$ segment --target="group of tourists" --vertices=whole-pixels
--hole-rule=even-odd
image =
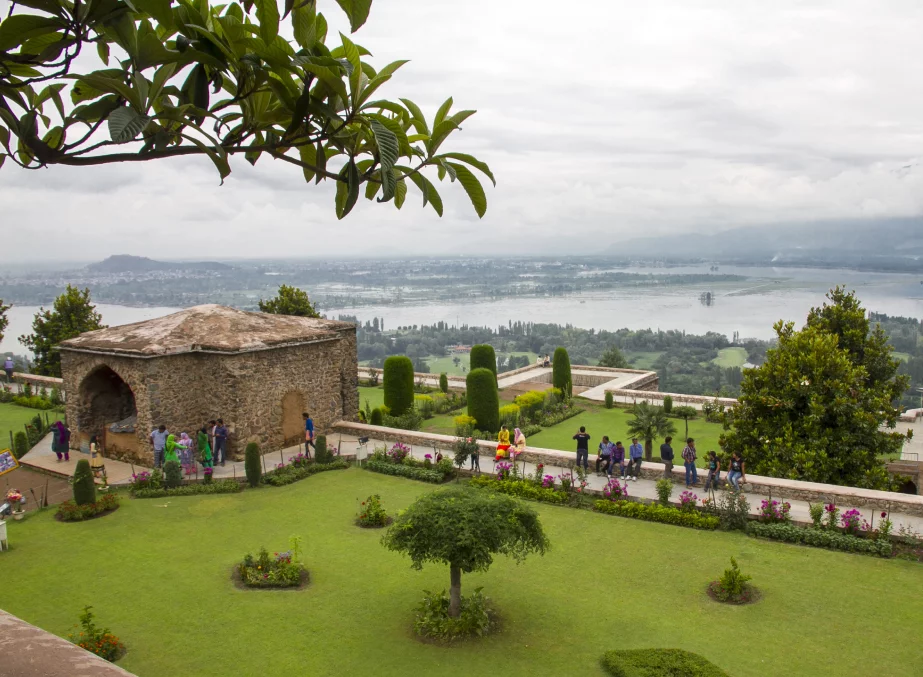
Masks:
[[[514,429],[511,442],[511,434],[506,425],[502,425],[498,437],[498,441],[497,452],[495,458],[495,463],[508,458],[514,460],[517,456],[525,451],[526,445],[526,438],[523,432],[518,427]],[[479,464],[477,460],[477,454],[472,454],[471,458],[472,462],[472,468],[477,466],[479,470]]]
[[[197,430],[195,440],[185,432],[181,432],[178,439],[162,424],[150,433],[150,438],[154,455],[154,468],[162,468],[167,461],[177,461],[188,475],[195,472],[197,461],[205,468],[211,468],[217,465],[225,466],[227,448],[228,430],[222,419],[218,418],[210,421]]]
[[[604,435],[598,446],[598,452],[596,462],[596,474],[604,474],[611,478],[617,467],[620,479],[636,481],[639,477],[644,451],[637,438],[632,438],[632,443],[626,453],[622,441],[611,442],[609,436]],[[577,444],[577,467],[582,466],[585,471],[589,472],[589,442],[591,437],[586,431],[585,426],[581,426],[578,431],[573,437]]]

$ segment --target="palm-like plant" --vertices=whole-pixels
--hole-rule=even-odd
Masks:
[[[662,407],[652,405],[646,402],[640,402],[632,408],[633,418],[628,423],[628,432],[631,437],[641,438],[645,440],[645,459],[649,462],[652,458],[652,446],[654,438],[663,438],[676,432],[674,424],[667,416]]]

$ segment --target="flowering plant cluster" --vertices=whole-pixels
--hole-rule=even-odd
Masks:
[[[23,494],[16,489],[10,489],[6,495],[6,501],[12,504],[21,503],[26,503]]]
[[[566,492],[569,492],[571,489],[573,484],[573,480],[572,476],[562,474],[557,477],[561,485],[561,489]]]
[[[210,484],[213,479],[213,473],[214,471],[212,467],[206,467],[203,471],[203,484]]]
[[[95,654],[108,661],[113,662],[123,654],[125,650],[124,644],[106,628],[98,628],[93,620],[94,616],[91,611],[92,606],[85,606],[80,618],[80,631],[70,634],[71,641],[87,651]]]
[[[698,500],[698,496],[690,491],[687,490],[680,493],[679,506],[682,511],[689,512],[694,511]]]
[[[850,535],[858,535],[862,527],[862,517],[860,511],[856,509],[850,509],[841,515],[841,525],[845,532]]]
[[[132,475],[132,480],[130,484],[131,490],[152,488],[151,483],[152,477],[150,472],[144,471]]]
[[[759,521],[766,523],[784,523],[790,521],[790,503],[773,500],[764,499],[761,503]]]
[[[410,448],[402,443],[398,442],[393,445],[387,453],[388,458],[391,462],[399,464],[403,462],[406,457],[410,454]]]
[[[893,522],[888,518],[888,512],[882,511],[880,515],[881,519],[878,529],[877,535],[880,540],[889,540],[893,529]]]
[[[839,509],[833,503],[825,505],[824,510],[824,515],[825,521],[823,527],[830,529],[834,529],[837,525],[839,514]]]
[[[541,486],[544,488],[554,488],[555,484],[555,480],[554,476],[550,475],[544,475],[541,481]]]
[[[300,585],[303,568],[300,563],[295,549],[270,556],[266,548],[261,548],[256,558],[248,553],[238,568],[241,580],[247,587],[293,587]]]
[[[72,500],[66,501],[58,505],[56,515],[59,520],[69,522],[86,520],[105,512],[115,510],[119,505],[118,494],[109,492],[101,494],[96,502],[82,505],[78,505]]]
[[[505,462],[498,462],[495,467],[497,478],[498,480],[502,480],[506,479],[510,477],[512,468],[512,464]]]
[[[303,453],[298,453],[297,455],[289,458],[289,462],[291,466],[298,468],[307,466],[309,461],[308,456]]]
[[[358,526],[368,528],[378,528],[383,527],[390,523],[393,519],[386,512],[381,503],[380,495],[371,495],[364,501],[361,504],[358,517],[356,521]]]
[[[610,500],[613,501],[623,500],[628,498],[628,485],[626,480],[623,484],[618,478],[610,478],[606,486],[603,490],[603,495]]]
[[[433,458],[432,454],[428,453],[426,453],[424,457],[424,467],[427,468],[432,468]]]

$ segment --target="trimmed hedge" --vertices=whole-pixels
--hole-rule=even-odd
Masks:
[[[447,374],[443,372],[444,373],[440,373],[439,380],[439,388],[442,393],[447,394],[449,389]]]
[[[164,464],[164,476],[163,483],[166,489],[171,489],[176,488],[182,485],[183,478],[181,465],[178,461],[170,460]]]
[[[497,363],[495,351],[492,345],[486,344],[479,344],[473,346],[470,353],[470,364],[469,371],[474,371],[475,369],[484,368],[491,371],[496,379],[497,375]]]
[[[369,459],[366,463],[364,467],[371,471],[383,474],[406,477],[408,478],[431,483],[442,483],[445,477],[442,472],[411,466]]]
[[[383,422],[383,413],[381,407],[372,409],[369,424],[377,426],[382,426]]]
[[[14,455],[17,459],[21,459],[30,449],[27,434],[23,431],[19,431],[14,434],[13,449]]]
[[[663,410],[665,414],[670,415],[672,411],[673,407],[673,400],[671,395],[665,395],[663,399]]]
[[[614,502],[605,500],[597,500],[594,504],[593,510],[602,513],[662,523],[707,530],[716,530],[721,522],[718,517],[706,515],[696,512],[685,512],[673,507],[622,500]]]
[[[614,677],[729,677],[728,674],[698,654],[676,649],[641,649],[639,650],[629,650],[609,651],[602,657],[602,667]]]
[[[260,483],[262,472],[260,452],[259,445],[255,442],[249,442],[245,449],[245,472],[248,483],[253,488],[257,487]]]
[[[392,416],[401,416],[414,405],[414,373],[413,364],[410,358],[405,356],[392,356],[385,359],[383,372],[384,376],[384,404],[389,410]]]
[[[535,482],[524,480],[505,480],[501,481],[485,475],[480,475],[469,480],[469,485],[473,487],[495,491],[504,494],[530,500],[558,505],[565,505],[568,501],[568,493],[538,486]]]
[[[303,467],[288,466],[270,471],[263,477],[263,481],[267,484],[273,486],[284,486],[306,478],[318,473],[331,470],[336,470],[347,469],[350,465],[345,461],[339,460],[331,463],[323,464],[314,463]]]
[[[58,505],[56,515],[59,520],[67,522],[80,521],[86,520],[108,511],[114,510],[119,507],[119,497],[113,492],[102,494],[96,502],[80,505],[71,500],[66,501]]]
[[[748,534],[752,536],[792,543],[845,551],[888,557],[892,556],[892,545],[889,541],[868,539],[858,537],[833,531],[829,531],[813,528],[803,528],[788,524],[779,523],[769,524],[754,522],[749,525]]]
[[[493,372],[485,368],[480,368],[470,371],[466,379],[467,395],[467,413],[477,421],[476,427],[480,430],[495,433],[500,430],[499,409],[499,398],[496,378]]]
[[[234,480],[228,479],[205,484],[201,483],[188,484],[172,489],[139,489],[132,492],[132,497],[142,499],[196,495],[201,494],[216,494],[237,493],[241,491],[241,484]]]
[[[73,478],[73,491],[74,501],[78,506],[82,506],[92,504],[96,502],[96,490],[93,475],[90,466],[89,461],[85,459],[78,460]]]
[[[553,387],[561,390],[562,393],[566,393],[568,397],[572,396],[572,382],[571,367],[568,352],[564,347],[559,347],[555,349],[552,366],[553,370],[552,379]]]

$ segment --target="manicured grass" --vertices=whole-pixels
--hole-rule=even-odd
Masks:
[[[466,354],[459,354],[457,355],[438,357],[432,356],[425,358],[429,367],[431,373],[438,374],[444,372],[449,375],[465,376],[467,373],[470,362],[470,356]],[[510,355],[520,356],[524,355],[528,357],[531,363],[535,363],[538,354],[523,352],[515,352],[513,353],[497,353],[497,358],[504,358]],[[454,357],[458,357],[460,361],[458,366],[454,365]]]
[[[384,390],[380,387],[371,387],[361,386],[358,388],[359,394],[359,408],[364,411],[366,401],[368,401],[371,408],[374,409],[384,404]]]
[[[625,351],[625,357],[630,361],[631,368],[638,369],[652,369],[654,362],[664,353],[660,352]]]
[[[719,350],[718,357],[712,360],[713,363],[723,368],[736,367],[741,367],[747,362],[747,352],[745,348],[739,347],[731,347]]]
[[[52,411],[46,412],[26,407],[22,407],[11,403],[0,403],[0,450],[11,448],[10,432],[24,431],[24,425],[30,422],[36,414],[41,414],[43,419],[47,413],[49,421],[61,420],[62,414]]]
[[[587,405],[587,411],[552,427],[544,429],[528,438],[528,445],[533,446],[575,452],[576,444],[572,438],[581,426],[585,426],[591,436],[590,449],[592,455],[603,435],[608,435],[612,442],[622,441],[627,451],[631,441],[627,431],[628,423],[633,417],[629,410],[617,407],[609,410],[597,405]],[[713,450],[719,451],[718,439],[722,431],[721,424],[707,422],[701,417],[689,421],[689,435],[695,439],[699,457],[698,464],[704,466],[705,451]],[[672,418],[676,431],[672,445],[677,458],[674,463],[681,466],[682,460],[678,457],[684,445],[685,422],[681,419]],[[653,447],[653,456],[659,456],[659,447],[663,440],[655,440]]]
[[[448,588],[448,569],[435,564],[414,572],[407,558],[380,547],[380,531],[355,528],[357,501],[377,492],[390,512],[403,509],[432,486],[354,469],[327,473],[285,487],[248,490],[236,495],[124,501],[121,509],[103,519],[73,524],[56,523],[50,511],[8,525],[12,551],[0,554],[4,609],[63,637],[71,630],[84,604],[92,604],[99,622],[111,628],[129,647],[121,666],[143,677],[279,674],[471,677],[475,675],[603,675],[599,659],[607,650],[667,647],[696,652],[735,677],[763,677],[767,675],[861,677],[872,674],[906,677],[919,675],[921,655],[917,641],[895,641],[895,636],[923,626],[923,610],[913,592],[923,587],[923,566],[757,540],[738,534],[699,531],[535,504],[553,548],[542,558],[533,556],[520,566],[499,555],[488,572],[463,576],[463,593],[482,585],[503,615],[503,633],[452,649],[420,643],[411,636],[412,611],[425,591]],[[303,591],[238,590],[230,579],[230,569],[246,555],[264,545],[272,552],[286,548],[289,536],[301,535],[312,584]],[[732,555],[764,594],[760,603],[742,607],[720,605],[707,598],[704,587],[726,568]]]

